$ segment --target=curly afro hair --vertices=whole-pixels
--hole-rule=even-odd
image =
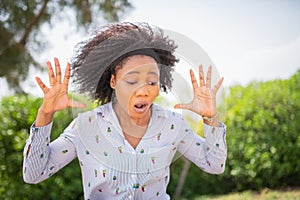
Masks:
[[[134,23],[125,22],[121,23],[117,23],[109,24],[100,28],[91,38],[78,44],[76,52],[71,62],[73,82],[75,83],[75,87],[78,92],[87,94],[91,97],[98,101],[100,105],[110,102],[112,98],[113,90],[110,86],[110,82],[111,76],[116,74],[117,69],[121,68],[126,59],[125,55],[130,52],[141,49],[153,49],[158,56],[160,61],[159,65],[160,75],[160,87],[162,91],[166,92],[171,89],[173,80],[172,76],[172,72],[178,59],[173,55],[177,47],[174,42],[167,36],[165,36],[163,30],[156,27],[152,27],[146,23]]]

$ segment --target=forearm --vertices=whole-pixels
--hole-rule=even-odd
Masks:
[[[36,183],[40,182],[45,179],[46,174],[44,172],[47,167],[49,154],[50,133],[51,131],[52,123],[50,122],[51,123],[47,126],[41,127],[37,127],[33,125],[31,128],[30,135],[26,142],[26,145],[24,149],[23,173],[23,177],[25,182],[30,183]]]
[[[206,172],[213,174],[219,174],[223,172],[225,167],[225,163],[227,156],[227,150],[225,138],[226,138],[226,125],[220,122],[217,127],[211,126],[204,123],[204,134],[205,138],[198,135],[190,128],[186,122],[182,126],[181,132],[185,133],[183,138],[180,138],[179,141],[185,141],[183,142],[179,142],[178,151],[194,163],[199,167]]]
[[[34,125],[31,128],[30,135],[26,142],[26,145],[24,149],[23,176],[25,182],[30,183],[37,183],[42,181],[46,179],[51,176],[63,167],[72,161],[76,156],[76,148],[75,141],[77,137],[77,129],[74,125],[74,122],[65,129],[63,134],[52,142],[50,144],[50,136],[52,125],[52,121],[46,126],[38,127]]]
[[[216,174],[223,173],[223,172],[225,168],[225,164],[227,156],[226,135],[226,128],[224,124],[218,122],[218,126],[217,127],[213,126],[209,126],[205,125],[204,130],[205,128],[205,132],[204,134],[206,138],[205,139],[205,148],[204,148],[207,167],[207,171],[210,173],[218,173]]]

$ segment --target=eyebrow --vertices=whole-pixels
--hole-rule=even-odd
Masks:
[[[131,71],[125,74],[127,75],[136,74],[140,74],[140,72],[138,71]],[[158,73],[154,72],[155,71],[151,71],[146,74],[152,74],[158,76],[159,76]]]

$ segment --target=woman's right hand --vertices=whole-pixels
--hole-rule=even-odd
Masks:
[[[69,98],[68,93],[68,87],[70,76],[70,64],[68,63],[66,67],[66,71],[62,83],[62,75],[60,65],[58,59],[54,57],[55,69],[55,75],[51,64],[48,60],[47,66],[50,84],[50,87],[47,87],[39,77],[36,77],[36,81],[44,93],[44,97],[42,105],[39,110],[35,126],[42,126],[46,125],[51,122],[54,114],[57,111],[72,107],[81,108],[85,108],[86,106],[85,104],[75,101]]]

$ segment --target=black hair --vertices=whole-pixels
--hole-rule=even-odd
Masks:
[[[100,105],[110,102],[112,98],[113,90],[110,86],[110,80],[112,75],[116,75],[117,69],[121,68],[128,57],[124,57],[127,53],[138,49],[151,48],[159,56],[160,83],[160,87],[162,91],[166,92],[171,89],[173,80],[172,76],[172,72],[178,59],[173,55],[177,47],[174,42],[167,36],[165,36],[163,30],[156,27],[152,27],[146,23],[132,23],[125,22],[119,23],[109,24],[97,30],[92,38],[79,44],[76,54],[71,63],[73,80],[79,92],[86,93],[98,101]]]

